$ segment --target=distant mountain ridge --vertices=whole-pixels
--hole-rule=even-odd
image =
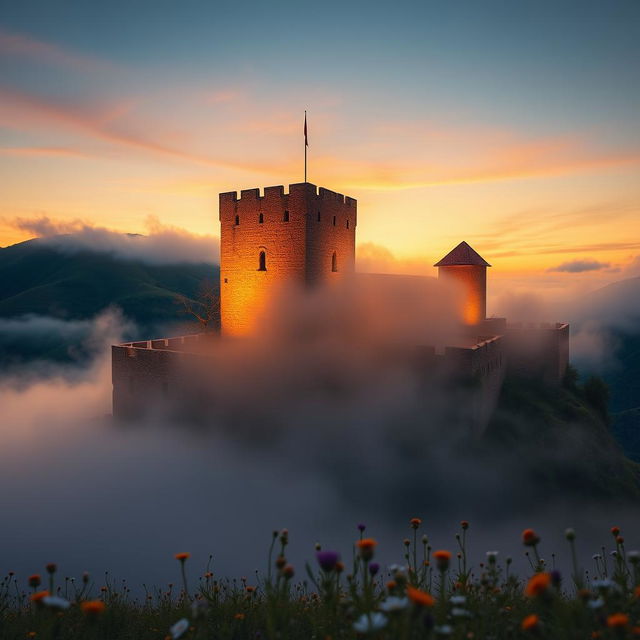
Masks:
[[[184,312],[179,298],[196,299],[205,282],[217,290],[219,283],[219,266],[212,263],[192,263],[159,265],[124,259],[108,252],[80,249],[70,252],[50,245],[45,241],[34,239],[0,249],[0,318],[14,318],[33,315],[69,320],[91,319],[108,307],[116,307],[137,326],[139,333],[131,338],[149,337],[169,326],[187,322],[189,318]]]

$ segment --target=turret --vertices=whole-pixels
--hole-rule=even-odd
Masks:
[[[268,304],[274,300],[281,289],[286,286],[310,287],[338,281],[355,270],[355,232],[357,220],[357,203],[354,199],[309,183],[290,184],[288,194],[282,186],[265,187],[262,197],[259,189],[242,190],[239,198],[236,192],[219,194],[221,231],[220,238],[221,261],[220,266],[221,315],[222,333],[235,335],[251,333],[257,329],[258,319]]]
[[[462,291],[462,298],[460,311],[462,322],[471,325],[481,323],[486,317],[486,268],[490,266],[467,242],[463,241],[438,262],[434,266],[438,267],[438,279],[453,281]]]

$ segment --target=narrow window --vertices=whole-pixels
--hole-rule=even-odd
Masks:
[[[284,211],[283,221],[285,222],[289,222],[289,211]]]
[[[346,228],[349,229],[349,220],[347,220],[346,223]]]
[[[333,252],[332,257],[332,272],[336,272],[338,271],[337,264],[337,256],[336,252]]]
[[[317,221],[320,222],[321,220],[321,215],[320,211],[318,211],[317,216]]]
[[[333,226],[336,226],[336,216],[333,216]]]
[[[259,222],[261,225],[264,221],[264,218],[263,213],[260,213],[259,216]]]
[[[261,271],[266,271],[266,255],[265,251],[260,251],[259,256],[259,265],[258,270]]]
[[[235,225],[238,226],[240,222],[240,220],[239,215],[236,215],[235,218]]]

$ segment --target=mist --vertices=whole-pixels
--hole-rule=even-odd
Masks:
[[[382,562],[402,562],[409,517],[420,516],[434,548],[455,548],[454,534],[461,519],[472,521],[470,548],[476,565],[490,548],[515,557],[525,571],[518,534],[524,527],[535,526],[555,553],[563,552],[562,532],[567,525],[578,529],[579,542],[588,557],[609,541],[608,526],[636,527],[636,517],[623,501],[597,499],[565,490],[559,477],[551,493],[532,470],[543,470],[551,458],[556,465],[585,471],[584,453],[599,443],[581,441],[585,432],[568,425],[549,447],[530,437],[523,422],[519,442],[505,447],[477,441],[449,418],[451,391],[437,373],[426,380],[417,373],[411,351],[416,344],[445,345],[461,338],[452,330],[455,298],[436,282],[409,278],[390,285],[388,280],[363,280],[357,289],[322,291],[309,295],[287,290],[263,316],[260,333],[249,339],[221,341],[210,362],[190,373],[212,385],[213,409],[207,419],[193,423],[153,408],[138,420],[123,425],[112,421],[109,347],[126,328],[113,312],[96,318],[81,340],[92,344],[94,356],[88,364],[46,365],[40,362],[1,378],[2,436],[0,455],[0,508],[7,517],[0,538],[5,554],[2,569],[24,576],[42,569],[44,562],[57,562],[63,575],[76,576],[88,569],[99,586],[107,569],[115,579],[126,578],[132,586],[177,582],[176,551],[191,551],[195,573],[201,573],[211,552],[216,576],[252,576],[255,569],[264,570],[272,530],[287,527],[291,533],[291,558],[302,577],[303,560],[312,558],[314,542],[340,550],[347,559],[360,521],[379,542]],[[637,544],[635,530],[626,531],[629,549]],[[602,449],[604,463],[613,452]],[[78,329],[71,323],[61,331]]]

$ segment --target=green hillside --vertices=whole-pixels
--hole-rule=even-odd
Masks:
[[[204,281],[218,282],[218,266],[209,264],[150,265],[141,262],[125,261],[106,253],[84,251],[64,252],[48,246],[40,240],[29,240],[0,250],[0,316],[5,318],[31,314],[70,319],[90,318],[111,305],[115,305],[143,329],[181,320],[181,308],[176,302],[179,296],[195,298]]]

